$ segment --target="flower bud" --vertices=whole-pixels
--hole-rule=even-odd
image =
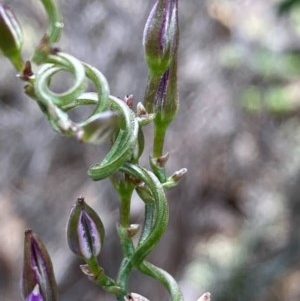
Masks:
[[[26,299],[26,301],[44,301],[39,289],[39,285],[37,284],[36,284],[33,290],[28,296]]]
[[[166,182],[167,178],[165,168],[165,166],[169,158],[169,153],[167,152],[166,154],[161,156],[157,158],[150,157],[150,163],[152,170],[156,176],[157,176],[161,183],[162,183]]]
[[[0,50],[5,56],[9,58],[16,68],[17,70],[21,70],[23,65],[21,55],[21,49],[23,41],[23,37],[20,25],[12,12],[9,7],[3,4],[0,4]]]
[[[151,75],[162,75],[167,69],[174,54],[177,42],[178,28],[178,0],[157,0],[151,11],[146,23],[143,36],[143,42],[145,58],[147,64]]]
[[[51,260],[46,248],[43,243],[37,235],[30,230],[25,230],[24,251],[24,261],[23,265],[22,288],[22,292],[24,299],[32,300],[55,301],[57,300],[57,288]]]
[[[99,255],[101,248],[103,244],[104,236],[104,228],[101,220],[95,211],[89,206],[85,202],[83,197],[79,197],[76,203],[72,209],[70,215],[67,227],[67,239],[69,247],[73,253],[87,260],[95,257]]]
[[[187,172],[187,169],[185,168],[183,168],[173,173],[167,180],[167,181],[163,183],[163,187],[166,189],[169,189],[176,186],[178,183],[183,177]]]

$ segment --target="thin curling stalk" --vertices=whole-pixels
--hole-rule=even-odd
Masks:
[[[40,43],[33,55],[32,59],[35,63],[40,64],[47,60],[48,55],[52,54],[55,52],[52,45],[57,42],[60,38],[63,26],[62,18],[57,6],[56,2],[53,0],[40,0],[43,5],[45,10],[48,17],[48,26],[46,34],[42,38]]]
[[[57,5],[54,0],[41,0],[49,19],[48,26],[47,35],[51,44],[56,42],[60,39],[61,33],[63,27],[62,18],[57,6]]]

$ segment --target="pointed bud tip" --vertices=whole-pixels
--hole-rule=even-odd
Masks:
[[[135,293],[131,293],[125,296],[124,297],[124,301],[148,301],[150,300],[145,297],[139,294]]]
[[[132,109],[133,107],[134,101],[134,97],[131,93],[131,95],[127,95],[124,97],[124,101],[128,106],[128,107]]]
[[[188,170],[186,169],[188,168],[183,168],[177,171],[171,176],[174,181],[177,182],[186,174]]]
[[[128,237],[132,238],[133,237],[137,234],[140,229],[140,225],[138,224],[132,224],[126,229]]]
[[[79,196],[77,199],[77,204],[83,204],[85,202],[85,198],[83,196]]]
[[[26,228],[28,229],[24,229],[26,230],[24,232],[26,236],[27,235],[34,233],[33,232],[30,228]]]
[[[160,167],[165,167],[166,164],[169,159],[170,155],[168,151],[167,153],[161,156],[156,159],[157,165]]]
[[[200,297],[197,301],[210,301],[211,299],[211,294],[208,292],[205,293],[201,296]]]

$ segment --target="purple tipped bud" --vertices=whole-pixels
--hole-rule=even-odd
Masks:
[[[21,49],[23,41],[23,37],[21,29],[19,24],[17,20],[11,10],[6,5],[0,4],[0,50],[5,56],[9,58],[14,65],[18,70],[21,70],[23,65],[21,55]]]
[[[24,298],[33,298],[29,300],[57,301],[57,288],[51,260],[46,248],[43,243],[37,235],[30,230],[25,230],[24,251],[24,261],[23,265],[22,288],[22,293]],[[41,299],[33,299],[35,298],[39,298]],[[39,297],[41,295],[42,299]]]
[[[183,176],[187,173],[187,168],[183,168],[179,170],[174,173],[171,177],[171,179],[175,182],[177,182],[181,180]]]
[[[174,173],[168,178],[166,182],[163,183],[163,187],[166,189],[168,189],[176,186],[178,183],[183,177],[187,173],[187,169],[186,168],[182,168]]]
[[[143,42],[146,64],[147,62],[150,74],[157,75],[162,75],[167,69],[171,61],[176,54],[178,31],[178,0],[157,0],[149,15],[145,26],[143,38]]]
[[[84,258],[84,259],[88,260],[99,255],[101,248],[103,244],[104,234],[104,228],[101,220],[95,211],[89,206],[85,202],[83,197],[80,197],[72,209],[70,215],[67,227],[67,239],[69,247],[73,253]]]
[[[28,296],[26,299],[26,301],[44,301],[44,300],[41,294],[39,289],[39,285],[37,283],[33,290]]]

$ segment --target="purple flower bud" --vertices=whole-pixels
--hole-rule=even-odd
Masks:
[[[143,40],[145,59],[151,75],[161,75],[166,71],[169,66],[171,61],[176,54],[178,39],[178,0],[157,0],[151,11],[146,23],[144,31]]]
[[[30,300],[57,301],[57,288],[51,260],[46,248],[43,243],[37,235],[29,229],[25,231],[24,248],[24,261],[23,265],[22,288],[22,293],[24,298],[38,298],[39,294],[42,296],[42,299],[28,299]]]
[[[69,247],[73,253],[84,258],[84,259],[88,260],[99,255],[101,248],[103,244],[104,236],[104,228],[101,220],[95,211],[89,206],[85,202],[83,197],[79,197],[76,203],[72,209],[70,215],[67,227],[67,239]]]
[[[37,284],[36,284],[33,290],[28,296],[26,299],[26,301],[44,301],[44,300],[41,294],[39,289],[39,285]]]
[[[20,71],[23,66],[21,55],[21,49],[23,41],[23,37],[21,29],[19,24],[17,20],[12,12],[8,6],[1,4],[0,5],[0,50],[3,54],[9,58],[16,68]]]

